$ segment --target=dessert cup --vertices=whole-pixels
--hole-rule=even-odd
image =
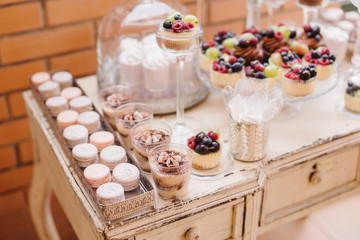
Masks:
[[[148,172],[150,171],[150,167],[148,159],[148,154],[151,149],[164,144],[170,143],[171,139],[172,131],[171,127],[165,123],[159,122],[145,121],[147,122],[140,123],[136,125],[132,128],[130,133],[131,137],[131,141],[133,146],[136,157],[137,162],[139,167],[143,170]]]
[[[149,154],[149,159],[151,170],[152,175],[156,188],[157,192],[162,198],[169,199],[176,199],[184,197],[187,193],[188,187],[190,180],[190,175],[192,167],[192,161],[193,155],[191,150],[182,145],[178,144],[165,144],[152,149]]]
[[[100,102],[101,106],[104,116],[113,128],[116,129],[116,125],[114,116],[115,110],[118,107],[123,104],[130,102],[134,96],[134,93],[132,89],[126,86],[118,85],[114,86],[113,86],[103,89],[100,93]]]
[[[284,89],[287,94],[293,96],[297,97],[301,97],[309,95],[313,92],[316,84],[317,76],[313,77],[306,81],[300,80],[293,80],[284,76],[283,79],[284,79],[283,84]]]
[[[225,87],[226,85],[230,85],[231,87],[235,87],[236,82],[241,79],[242,79],[242,71],[234,73],[220,73],[211,69],[210,72],[210,77],[212,84],[221,88]]]
[[[336,62],[332,63],[334,64],[330,64],[325,66],[318,64],[316,64],[317,75],[317,79],[320,80],[322,80],[330,78],[334,73],[336,69]],[[304,61],[303,59],[304,65],[308,66],[310,63],[304,59]]]
[[[152,120],[153,116],[153,112],[151,107],[141,103],[127,103],[117,108],[114,115],[117,129],[119,133],[126,148],[132,150],[133,148],[131,141],[130,132],[133,127],[137,124]]]

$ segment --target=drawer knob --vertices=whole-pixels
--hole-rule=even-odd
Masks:
[[[322,179],[322,173],[320,171],[316,170],[312,172],[309,177],[309,182],[312,184],[316,185],[320,183]]]
[[[194,227],[189,229],[188,229],[185,235],[185,239],[188,240],[199,240],[200,238],[200,233],[198,228]]]

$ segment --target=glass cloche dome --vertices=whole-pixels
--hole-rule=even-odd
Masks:
[[[172,12],[177,11],[188,13],[187,9],[178,3],[173,1],[147,0],[122,0],[104,16],[100,24],[97,42],[97,49],[98,71],[97,75],[99,89],[120,84],[129,86],[135,93],[135,100],[141,102],[148,103],[153,107],[154,113],[160,114],[174,112],[176,109],[176,60],[159,48],[156,42],[155,32],[158,25]],[[187,57],[184,68],[184,103],[186,108],[194,105],[198,103],[206,97],[208,92],[206,88],[203,84],[197,77],[195,70],[195,65],[197,62],[197,51]]]

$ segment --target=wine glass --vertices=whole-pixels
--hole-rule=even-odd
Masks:
[[[246,3],[247,9],[246,28],[248,29],[252,27],[254,27],[258,29],[260,29],[261,21],[260,23],[261,13],[261,7],[263,0],[247,0],[247,5]]]
[[[324,7],[328,5],[329,4],[329,0],[295,0],[295,3],[303,9],[304,19],[304,24],[308,24],[312,22],[316,22],[317,21],[318,11],[319,9]]]
[[[264,4],[267,6],[268,14],[268,26],[269,28],[273,26],[274,24],[274,12],[275,10],[280,8],[287,0],[263,0]]]
[[[186,139],[192,135],[192,130],[190,129],[190,125],[194,130],[194,119],[184,118],[183,90],[183,77],[185,60],[186,56],[193,52],[197,48],[199,48],[202,42],[203,38],[203,28],[199,25],[193,28],[186,30],[181,30],[175,33],[170,29],[165,29],[161,23],[156,32],[156,36],[157,42],[160,48],[167,52],[176,58],[177,93],[176,110],[176,120],[175,125],[173,131],[172,142],[182,144],[186,143]]]

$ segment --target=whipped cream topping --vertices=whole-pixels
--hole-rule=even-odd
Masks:
[[[136,48],[132,47],[127,49],[122,52],[119,58],[119,62],[123,64],[135,65],[141,63],[143,58],[143,53],[141,47],[140,48]]]
[[[163,132],[159,130],[147,130],[143,132],[142,132],[138,138],[138,140],[142,142],[143,144],[148,145],[159,143],[159,142],[164,141],[164,140],[167,135]]]
[[[154,54],[147,54],[144,59],[143,64],[143,66],[149,69],[157,69],[157,70],[170,67],[169,66],[169,61],[167,57],[163,54],[159,54],[158,53]]]
[[[129,100],[131,98],[127,95],[122,93],[113,93],[106,96],[105,95],[105,100],[110,106],[114,108],[120,105],[124,102]]]
[[[356,75],[354,75],[349,78],[349,82],[353,83],[353,85],[360,86],[360,76]]]
[[[145,118],[151,114],[148,112],[143,111],[139,111],[135,110],[136,111],[128,111],[124,113],[125,114],[121,116],[122,119],[126,121],[139,121]]]
[[[178,152],[170,151],[165,151],[160,153],[157,159],[158,162],[169,167],[178,167],[182,164],[187,161],[187,158],[182,154]]]

